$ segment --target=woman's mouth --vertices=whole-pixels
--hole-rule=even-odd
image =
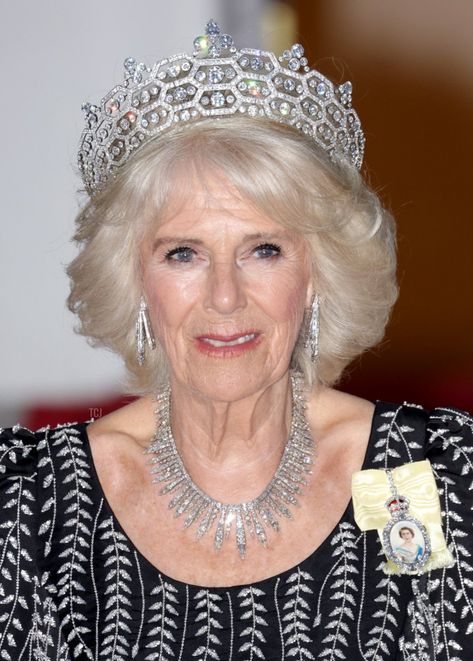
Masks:
[[[215,355],[228,357],[240,354],[254,347],[260,341],[261,334],[257,332],[244,332],[246,333],[236,334],[229,336],[210,335],[206,336],[200,336],[196,338],[196,345],[199,350],[209,355]]]

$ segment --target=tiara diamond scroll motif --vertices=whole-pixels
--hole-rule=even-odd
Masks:
[[[125,59],[125,80],[113,88],[103,99],[100,105],[84,104],[86,127],[81,137],[78,160],[86,190],[91,195],[98,191],[138,149],[174,127],[194,120],[243,114],[250,117],[262,117],[291,126],[307,135],[333,158],[341,157],[361,169],[364,147],[364,137],[358,116],[352,108],[352,87],[350,81],[338,86],[333,84],[319,72],[309,68],[302,45],[295,44],[278,58],[274,53],[253,49],[236,49],[230,35],[222,34],[216,22],[212,20],[207,23],[205,35],[195,38],[193,56],[181,53],[159,61],[151,67],[130,58]]]

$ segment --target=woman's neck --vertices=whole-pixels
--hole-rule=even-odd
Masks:
[[[243,475],[254,475],[257,482],[267,483],[275,472],[290,432],[292,405],[291,380],[287,373],[276,382],[250,396],[237,401],[227,402],[215,401],[203,397],[171,379],[172,395],[171,424],[177,447],[186,467],[196,482],[202,486],[215,480],[215,487],[219,492],[226,484],[235,492]]]

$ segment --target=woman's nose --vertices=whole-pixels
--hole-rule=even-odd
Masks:
[[[230,314],[246,305],[246,298],[243,287],[242,279],[242,275],[237,264],[232,260],[226,261],[223,260],[213,263],[209,271],[208,282],[205,305],[207,309],[211,309],[221,314]]]

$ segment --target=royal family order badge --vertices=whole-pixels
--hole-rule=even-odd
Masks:
[[[387,574],[418,574],[434,569],[451,566],[455,561],[447,545],[442,528],[441,506],[435,478],[429,460],[423,460],[404,464],[392,469],[367,469],[354,473],[352,480],[352,498],[356,523],[362,531],[377,530],[387,560],[383,565],[383,571]]]
[[[402,495],[398,494],[391,470],[386,471],[392,496],[385,504],[391,516],[382,533],[384,549],[388,558],[403,570],[409,572],[421,569],[431,556],[431,547],[430,538],[426,528],[420,520],[408,515],[409,499]]]

